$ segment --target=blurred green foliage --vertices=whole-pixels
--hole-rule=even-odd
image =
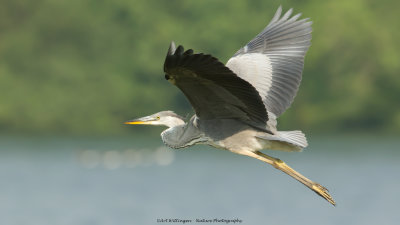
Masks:
[[[299,1],[244,1],[240,0],[222,1],[205,0],[199,1],[68,0],[0,0],[0,131],[4,133],[36,133],[93,134],[121,134],[131,130],[121,124],[125,120],[163,110],[170,109],[185,115],[191,112],[190,106],[178,89],[164,80],[162,66],[169,43],[173,40],[187,48],[192,48],[197,52],[211,53],[225,63],[232,54],[251,39],[267,25],[278,7],[282,4],[284,12],[293,6],[295,14],[301,12],[313,21],[313,36],[312,45],[306,57],[302,85],[293,105],[279,120],[279,129],[301,129],[306,131],[329,132],[358,131],[400,132],[400,56],[399,1],[390,0],[376,1],[371,0]]]

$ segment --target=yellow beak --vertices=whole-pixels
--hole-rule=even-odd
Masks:
[[[156,119],[151,117],[144,117],[136,119],[135,119],[124,122],[124,124],[135,125],[152,125]]]
[[[123,123],[126,124],[135,125],[142,124],[149,124],[152,122],[150,121],[127,121]]]

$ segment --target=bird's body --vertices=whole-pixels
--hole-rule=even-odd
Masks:
[[[257,149],[261,149],[259,144],[247,139],[242,144],[230,142],[230,139],[244,140],[240,137],[251,137],[256,135],[257,131],[249,126],[233,119],[218,119],[202,120],[194,116],[189,121],[189,122],[183,125],[170,128],[162,132],[161,136],[164,143],[173,148],[181,148],[196,144],[207,144],[217,148],[233,151],[240,151],[241,149],[254,147],[255,145],[259,145]]]
[[[266,149],[280,150],[285,151],[300,151],[299,146],[276,140],[276,135],[268,133],[259,129],[248,125],[234,119],[218,119],[202,120],[194,116],[186,123],[171,127],[161,133],[161,137],[164,143],[168,146],[175,149],[187,147],[196,144],[206,144],[221,149],[228,150],[235,153],[242,154],[242,152]],[[235,140],[247,140],[240,142]]]
[[[256,158],[269,164],[293,177],[333,204],[335,203],[326,188],[310,180],[288,166],[281,160],[264,154],[260,150],[269,149],[288,151],[300,151],[308,145],[305,135],[300,131],[278,131],[276,119],[291,105],[300,84],[305,54],[310,45],[311,35],[311,23],[307,19],[297,20],[301,14],[290,17],[292,10],[290,10],[281,17],[281,6],[265,29],[245,46],[238,51],[225,65],[210,55],[201,54],[194,54],[192,49],[185,51],[182,46],[175,47],[175,43],[171,43],[164,65],[165,79],[180,89],[188,99],[196,113],[189,121],[185,122],[183,118],[170,111],[164,111],[145,117],[125,122],[129,124],[139,124],[162,125],[169,127],[161,133],[161,138],[166,145],[172,148],[182,148],[197,144],[206,144],[219,149],[229,150],[231,152]]]

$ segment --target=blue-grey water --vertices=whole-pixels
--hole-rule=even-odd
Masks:
[[[399,150],[400,140],[386,137],[342,136],[344,137],[315,137],[309,139],[310,147],[301,153],[293,153],[270,151],[265,152],[280,158],[311,179],[327,186],[337,203],[336,208],[295,180],[261,161],[204,146],[181,150],[164,149],[158,137],[144,139],[139,137],[123,138],[58,138],[0,137],[0,224],[11,225],[61,225],[176,224],[183,224],[183,222],[168,222],[169,219],[191,220],[188,224],[208,224],[196,222],[196,219],[213,219],[241,220],[241,224],[269,224],[273,225],[286,224],[380,224],[391,225],[400,224],[400,208],[398,204],[400,200],[400,154]],[[225,222],[213,222],[213,224],[229,224]]]

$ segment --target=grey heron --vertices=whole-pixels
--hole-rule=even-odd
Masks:
[[[189,101],[194,109],[195,113],[187,122],[181,117],[171,111],[163,111],[144,117],[124,122],[128,124],[162,125],[169,127],[161,133],[162,141],[171,148],[182,148],[197,144],[204,144],[261,160],[291,176],[321,196],[335,206],[335,202],[324,186],[312,181],[290,167],[281,160],[262,153],[261,150],[268,149],[287,151],[300,151],[308,145],[305,135],[300,131],[278,131],[276,119],[290,106],[298,90],[301,80],[305,54],[310,45],[312,28],[309,19],[299,19],[301,13],[291,17],[292,8],[281,17],[282,10],[280,6],[271,21],[264,30],[232,56],[225,65],[216,58],[210,55],[201,53],[195,54],[192,49],[186,50],[181,46],[176,47],[173,41],[170,45],[164,64],[165,79],[180,89]]]

